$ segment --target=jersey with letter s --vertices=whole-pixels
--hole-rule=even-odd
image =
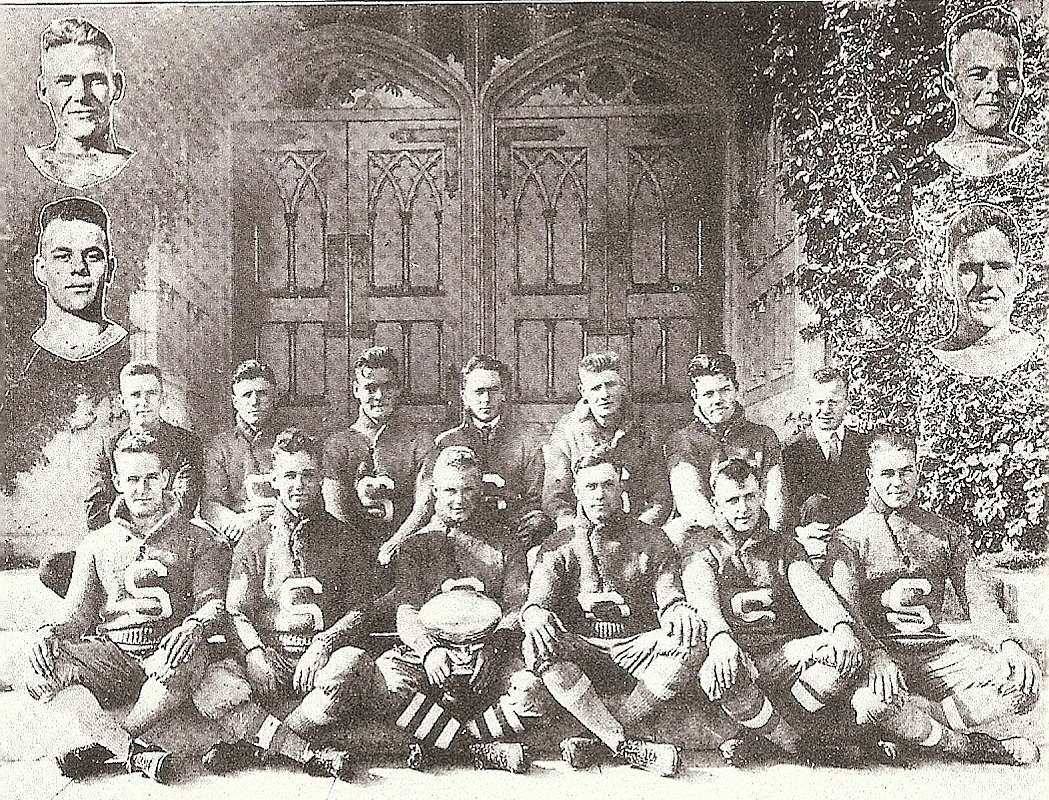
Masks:
[[[845,558],[845,573],[851,576],[851,587],[843,590],[835,576],[830,577],[839,593],[855,595],[844,598],[859,612],[872,634],[879,639],[892,640],[903,643],[941,640],[948,637],[940,630],[946,585],[952,562],[959,560],[963,564],[972,554],[966,533],[961,527],[928,512],[912,508],[886,514],[868,507],[839,527],[836,538],[847,551]]]
[[[798,542],[770,532],[761,538],[749,540],[737,550],[716,529],[708,528],[687,545],[695,557],[705,558],[715,573],[721,610],[738,645],[745,650],[761,653],[773,650],[790,640],[820,633],[821,629],[806,614],[788,580],[788,568],[796,561],[808,562],[808,557]]]
[[[315,634],[327,629],[352,610],[368,608],[375,597],[376,581],[366,549],[353,540],[350,530],[326,513],[320,512],[304,522],[292,523],[279,511],[246,533],[235,549],[227,606],[231,615],[250,621],[263,641],[290,652],[303,651]]]

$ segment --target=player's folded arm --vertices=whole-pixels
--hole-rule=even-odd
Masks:
[[[95,557],[95,536],[91,533],[76,549],[72,575],[65,602],[61,607],[61,611],[48,625],[53,635],[59,638],[76,639],[90,632],[97,620],[104,603],[105,592],[97,573]]]

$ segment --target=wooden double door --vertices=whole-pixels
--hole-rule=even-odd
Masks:
[[[274,365],[287,405],[322,428],[343,424],[355,408],[349,390],[353,360],[367,345],[389,344],[401,355],[407,412],[421,419],[453,423],[458,416],[458,369],[474,352],[492,350],[515,372],[512,396],[525,418],[546,427],[578,398],[576,367],[583,353],[610,348],[619,352],[635,398],[648,416],[662,421],[688,413],[686,365],[699,348],[719,347],[725,275],[725,132],[700,109],[681,104],[519,105],[486,113],[479,102],[468,112],[421,101],[411,108],[279,110],[265,118],[239,118],[233,127],[234,183],[234,353],[236,358],[258,357]]]

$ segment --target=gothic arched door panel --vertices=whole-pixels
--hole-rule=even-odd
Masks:
[[[301,418],[318,426],[337,425],[352,412],[348,381],[358,351],[377,344],[391,345],[403,363],[404,402],[409,415],[428,420],[443,417],[456,388],[453,376],[460,353],[463,252],[457,121],[444,119],[356,120],[237,123],[235,242],[237,299],[234,325],[238,358],[257,357],[274,366],[286,404]]]
[[[689,400],[686,366],[698,348],[719,346],[724,269],[723,139],[701,115],[679,108],[593,108],[569,117],[564,108],[518,109],[516,117],[497,120],[494,253],[496,269],[495,338],[497,353],[515,368],[517,402],[529,420],[547,425],[578,398],[576,366],[583,353],[610,348],[619,352],[635,400],[649,417],[662,423],[686,414]]]
[[[234,268],[233,351],[235,360],[258,358],[274,368],[283,405],[292,408],[289,418],[317,428],[333,409],[346,409],[345,333],[347,220],[345,197],[346,155],[344,125],[336,121],[297,123],[238,121],[234,133]]]

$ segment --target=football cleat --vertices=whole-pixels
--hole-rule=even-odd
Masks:
[[[467,749],[472,758],[477,769],[492,769],[505,771],[516,774],[524,774],[532,765],[525,746],[519,743],[502,742],[471,743]]]
[[[241,769],[259,765],[264,761],[265,750],[250,742],[241,740],[232,743],[220,742],[212,746],[202,757],[202,765],[211,772],[217,774],[227,774]]]
[[[303,766],[304,770],[310,775],[331,777],[344,781],[350,781],[353,775],[351,760],[348,752],[331,748],[321,748],[314,751],[311,757]]]
[[[56,758],[61,774],[66,777],[76,779],[99,774],[104,771],[106,762],[115,757],[114,753],[99,743],[92,744],[72,749]]]
[[[426,750],[420,742],[411,742],[408,747],[408,755],[406,761],[406,766],[410,769],[420,771],[424,771],[433,765],[433,759],[427,749]]]
[[[599,739],[588,737],[569,737],[561,741],[560,746],[561,759],[574,769],[578,770],[587,769],[594,766],[611,757],[612,753]]]
[[[763,737],[752,734],[747,734],[741,737],[727,740],[719,746],[720,753],[727,764],[737,768],[744,768],[761,765],[774,761],[789,761],[796,760],[776,745]]]
[[[132,774],[139,773],[159,783],[168,783],[172,777],[171,770],[170,754],[159,746],[147,744],[141,740],[135,740],[131,743],[126,764],[127,771]]]
[[[616,751],[616,756],[635,768],[642,769],[664,777],[673,776],[678,770],[680,758],[678,749],[675,745],[637,740],[627,740],[622,741]]]
[[[1023,766],[1037,763],[1040,755],[1038,747],[1031,741],[1023,737],[1014,737],[998,740],[984,733],[976,732],[968,734],[968,743],[962,755],[963,760],[973,763],[989,763],[1013,766]]]

